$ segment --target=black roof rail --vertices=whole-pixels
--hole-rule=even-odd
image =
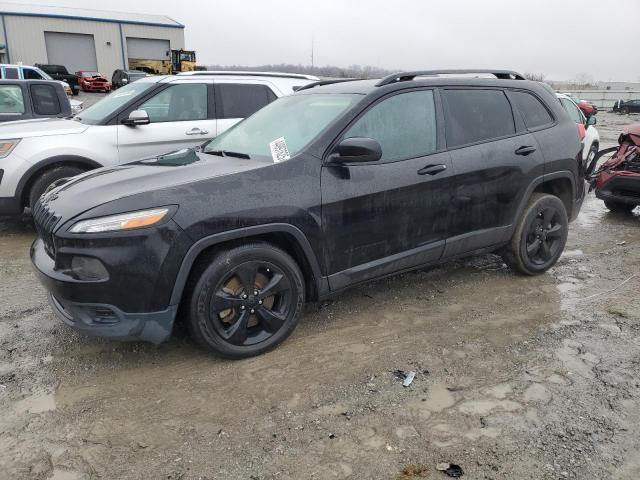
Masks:
[[[459,74],[490,74],[499,79],[525,80],[525,77],[521,74],[514,71],[506,70],[484,69],[456,69],[452,70],[432,70],[416,71],[400,72],[392,74],[381,79],[376,85],[378,87],[402,81],[409,81],[419,76],[437,76],[441,74],[450,74],[454,75]]]
[[[345,78],[343,79],[337,79],[321,80],[317,81],[301,86],[293,88],[296,92],[320,86],[351,81],[362,80],[357,78]]]

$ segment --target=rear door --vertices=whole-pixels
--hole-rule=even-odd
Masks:
[[[190,82],[167,84],[167,86],[145,98],[119,116],[118,133],[118,146],[120,162],[124,162],[154,156],[187,147],[195,147],[216,136],[216,122],[214,118],[212,99],[212,83],[205,80],[201,82]],[[149,116],[151,123],[147,125],[129,126],[120,123],[133,110],[145,110]]]
[[[321,175],[322,203],[322,220],[325,242],[325,265],[332,290],[338,289],[355,282],[439,259],[443,250],[449,211],[451,168],[449,154],[442,150],[437,125],[437,100],[433,90],[427,89],[398,93],[378,101],[353,122],[336,142],[349,137],[366,137],[376,139],[382,147],[383,155],[380,161],[363,163],[324,165]]]
[[[514,115],[505,91],[498,89],[461,87],[442,89],[445,120],[446,145],[451,155],[454,173],[449,229],[445,256],[452,256],[491,246],[508,240],[518,207],[530,180],[532,171],[539,169],[539,175],[543,175],[543,161],[534,137]]]
[[[215,98],[218,135],[222,133],[229,128],[241,120],[251,115],[273,101],[278,98],[275,92],[266,84],[260,82],[244,81],[216,80],[215,85]]]

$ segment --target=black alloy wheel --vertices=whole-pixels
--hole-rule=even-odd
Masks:
[[[296,326],[301,316],[305,298],[303,276],[297,264],[288,254],[276,247],[262,243],[255,243],[234,248],[216,255],[200,274],[193,288],[190,303],[189,326],[193,338],[206,348],[222,356],[230,358],[241,358],[256,355],[273,348],[287,338]]]
[[[565,206],[559,198],[553,195],[540,193],[535,193],[531,197],[518,222],[510,242],[502,251],[502,255],[506,264],[518,272],[528,275],[535,275],[543,273],[554,265],[564,250],[568,233],[568,218]]]
[[[249,261],[231,270],[219,284],[211,297],[209,309],[209,324],[220,336],[231,344],[240,346],[251,345],[264,341],[278,332],[285,322],[288,311],[291,307],[291,286],[289,281],[279,268],[269,262]]]
[[[559,250],[563,248],[562,236],[563,226],[560,222],[560,212],[552,206],[549,206],[540,210],[534,220],[529,226],[526,242],[526,252],[531,262],[537,265],[544,265],[557,255]]]

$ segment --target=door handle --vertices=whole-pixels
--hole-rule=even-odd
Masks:
[[[209,133],[207,130],[201,130],[200,128],[196,127],[192,128],[192,129],[185,132],[186,135],[205,135]]]
[[[429,164],[424,167],[416,172],[420,175],[435,175],[442,172],[446,170],[446,165],[442,164]]]
[[[517,149],[513,152],[517,155],[520,155],[525,156],[530,154],[536,151],[536,148],[532,146],[522,146]]]

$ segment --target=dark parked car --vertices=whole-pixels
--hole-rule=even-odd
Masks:
[[[305,302],[319,299],[361,282],[470,254],[498,251],[513,269],[527,275],[541,274],[554,265],[565,247],[569,221],[577,216],[586,191],[577,128],[548,86],[507,71],[493,72],[496,78],[474,78],[464,75],[441,77],[430,71],[400,73],[378,80],[315,82],[275,101],[198,149],[188,149],[129,164],[87,172],[47,192],[35,205],[34,220],[39,235],[30,252],[36,271],[49,292],[52,307],[63,321],[85,334],[161,342],[170,335],[179,305],[195,341],[216,353],[233,359],[266,352],[287,338],[297,325]]]
[[[614,105],[612,111],[622,114],[636,113],[640,113],[640,100],[630,100],[624,101],[619,99]]]
[[[80,88],[78,82],[77,76],[73,74],[69,73],[65,66],[61,65],[47,64],[35,64],[35,66],[39,68],[45,72],[55,80],[65,81],[69,84],[72,90],[74,96],[78,95]]]
[[[36,80],[0,80],[0,122],[38,118],[55,117],[70,117],[72,113],[69,100],[62,85],[58,81]]]
[[[146,72],[138,70],[123,70],[119,69],[115,70],[112,76],[112,89],[116,89],[126,85],[149,75]]]

